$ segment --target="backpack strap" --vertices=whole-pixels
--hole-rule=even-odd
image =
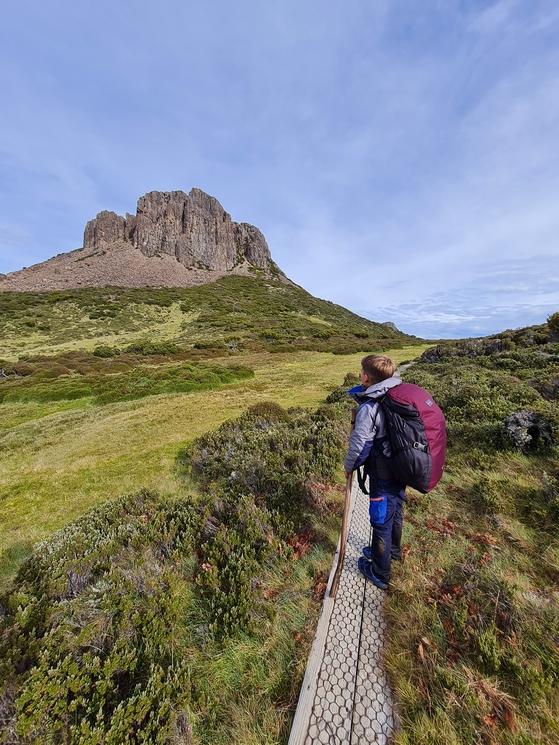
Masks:
[[[361,466],[357,468],[357,477],[359,486],[361,491],[366,495],[370,494],[370,490],[367,487],[366,482],[367,478],[367,474],[365,470],[365,463]],[[376,428],[377,420],[379,415],[380,407],[380,399],[374,402],[377,406],[373,423],[373,429],[375,438],[376,436]],[[369,478],[369,486],[370,484],[370,476]]]
[[[368,495],[370,493],[366,485],[366,480],[367,476],[365,473],[365,467],[364,465],[357,468],[357,476],[358,482],[360,489],[363,493]]]

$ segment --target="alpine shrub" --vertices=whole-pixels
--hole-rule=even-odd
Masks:
[[[117,347],[113,347],[106,345],[99,345],[94,348],[93,353],[95,356],[103,358],[109,358],[118,356],[122,351]]]
[[[246,417],[253,417],[256,419],[262,419],[268,422],[275,422],[288,421],[291,417],[284,408],[275,402],[271,401],[263,401],[249,407],[246,412]]]
[[[308,487],[309,479],[332,480],[340,461],[347,436],[347,413],[342,405],[328,405],[312,413],[291,409],[287,419],[276,421],[254,416],[250,410],[236,420],[224,423],[216,432],[207,434],[195,442],[186,455],[194,477],[207,487],[213,482],[220,482],[228,490],[236,494],[251,493],[269,510],[278,512],[297,529],[304,527],[308,519],[307,512],[313,508],[312,492]]]
[[[199,532],[200,512],[184,501],[167,502],[151,492],[144,491],[98,507],[38,545],[27,561],[21,566],[10,591],[1,597],[0,646],[0,706],[4,721],[0,743],[54,742],[76,743],[166,743],[180,724],[183,708],[188,705],[188,661],[179,650],[173,631],[181,622],[184,587],[190,573],[193,536]]]
[[[131,353],[143,355],[172,355],[178,353],[180,350],[176,343],[168,341],[163,341],[159,342],[153,341],[143,341],[139,342],[136,342],[126,347],[125,351]]]
[[[223,637],[248,624],[253,603],[253,579],[261,568],[262,562],[270,552],[271,545],[276,543],[270,514],[264,509],[257,507],[250,495],[235,497],[225,494],[214,505],[205,525],[203,533],[206,537],[200,548],[199,570],[196,582],[207,602],[208,632],[212,637]]]
[[[491,480],[488,476],[484,476],[473,484],[470,491],[471,501],[475,508],[483,513],[498,513],[506,510],[510,502],[507,498],[507,482],[502,479],[498,481]]]

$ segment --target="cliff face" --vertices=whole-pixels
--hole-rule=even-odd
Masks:
[[[164,192],[149,192],[138,200],[136,215],[120,216],[113,212],[103,211],[87,224],[84,233],[84,248],[98,249],[115,242],[126,242],[149,257],[167,255],[174,257],[184,266],[215,271],[229,271],[238,265],[246,262],[264,270],[270,266],[271,256],[265,238],[256,227],[243,223],[235,223],[217,200],[198,189],[192,189],[189,195],[182,191]]]
[[[289,282],[273,261],[266,241],[259,229],[246,223],[235,223],[215,198],[198,189],[192,189],[188,194],[182,191],[148,193],[138,199],[136,215],[121,216],[112,211],[102,211],[85,226],[83,248],[56,256],[42,263],[0,277],[0,290],[24,291],[111,286],[133,287],[152,286],[186,287],[209,282],[231,273],[249,275],[257,270],[265,275],[272,275]]]

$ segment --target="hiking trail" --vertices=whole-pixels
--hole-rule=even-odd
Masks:
[[[384,592],[365,580],[356,567],[364,545],[368,545],[370,525],[368,511],[368,501],[354,482],[351,498],[347,547],[336,598],[330,598],[329,594],[337,562],[339,550],[335,554],[315,637],[309,657],[289,740],[289,745],[359,745],[372,744],[385,745],[394,729],[393,697],[380,659],[385,629],[382,607]]]
[[[386,629],[383,613],[384,592],[365,580],[358,570],[357,562],[362,554],[362,547],[370,543],[370,523],[368,509],[368,501],[355,480],[352,488],[346,551],[336,598],[330,598],[330,590],[338,561],[340,544],[334,557],[323,604],[300,693],[288,745],[386,745],[395,729],[395,720],[393,696],[382,663],[382,647]],[[413,360],[398,366],[398,375],[414,364]]]

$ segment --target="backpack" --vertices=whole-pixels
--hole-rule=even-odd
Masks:
[[[446,446],[446,430],[444,414],[428,391],[416,385],[408,383],[403,383],[389,390],[378,401],[384,413],[388,435],[391,443],[392,457],[385,460],[395,479],[425,494],[432,490],[441,479],[445,462]]]

